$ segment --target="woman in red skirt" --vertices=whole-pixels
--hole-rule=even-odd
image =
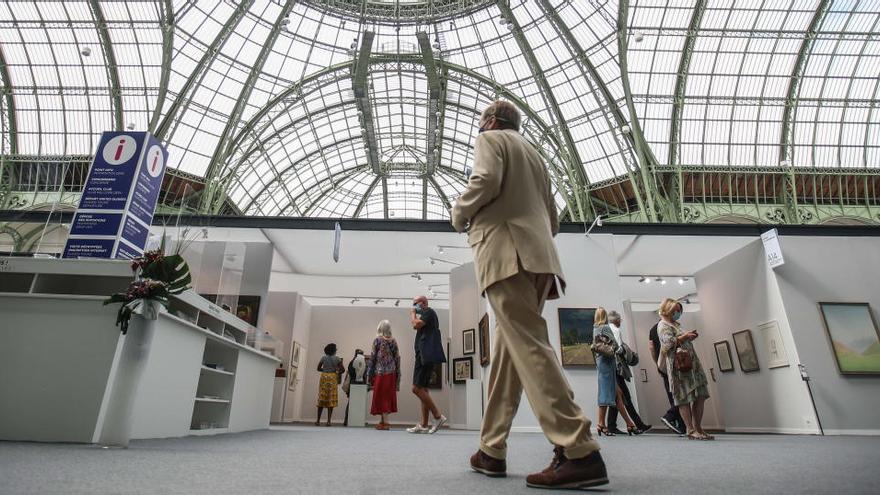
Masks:
[[[381,420],[375,429],[382,430],[389,430],[388,414],[397,412],[397,393],[399,389],[400,373],[400,359],[397,342],[392,335],[390,321],[384,320],[379,323],[378,334],[373,343],[370,361],[370,377],[369,381],[372,385],[373,392],[371,408],[371,415],[381,415]]]

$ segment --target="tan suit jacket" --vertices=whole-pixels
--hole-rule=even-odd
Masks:
[[[564,290],[561,266],[553,238],[559,231],[558,216],[545,164],[538,153],[516,130],[490,130],[479,135],[476,140],[474,166],[467,188],[457,200],[452,212],[452,223],[457,232],[464,231],[469,221],[468,240],[473,250],[478,281],[482,292],[495,283],[515,275],[522,269],[532,273],[557,275]],[[557,298],[560,292],[554,285],[549,298]]]

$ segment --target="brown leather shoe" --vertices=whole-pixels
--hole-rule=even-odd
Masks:
[[[556,446],[554,449],[554,457],[551,462],[549,466],[542,471],[542,473],[546,473],[554,470],[563,462],[567,461],[567,458],[565,456],[563,447]]]
[[[529,475],[526,480],[527,486],[536,488],[580,490],[608,484],[607,470],[600,454],[597,450],[584,458],[576,459],[569,459],[565,458],[554,468],[548,468],[541,472]]]
[[[490,477],[506,477],[506,461],[503,459],[497,459],[490,456],[479,450],[470,458],[470,463],[473,470]]]

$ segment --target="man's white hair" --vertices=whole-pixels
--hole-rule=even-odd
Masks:
[[[621,316],[617,311],[611,310],[613,311],[609,311],[607,319],[609,320],[607,321],[617,321],[621,320]]]

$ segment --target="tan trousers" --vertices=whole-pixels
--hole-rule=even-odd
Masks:
[[[496,459],[506,459],[506,442],[524,390],[543,431],[551,443],[565,448],[568,458],[582,458],[599,449],[599,445],[590,435],[590,422],[573,399],[573,394],[564,375],[555,351],[550,344],[546,322],[541,315],[544,303],[554,280],[554,276],[520,271],[517,275],[493,284],[485,292],[496,316],[496,328],[488,390],[488,399],[481,429],[481,451]]]

